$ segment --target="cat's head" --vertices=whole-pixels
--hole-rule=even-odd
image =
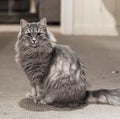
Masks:
[[[27,21],[23,19],[20,20],[20,24],[21,28],[19,34],[18,33],[18,38],[21,43],[22,44],[26,46],[26,47],[30,47],[35,48],[40,47],[48,43],[52,45],[55,43],[55,39],[52,34],[47,28],[47,20],[46,18],[42,18],[39,22],[34,22],[30,23]]]

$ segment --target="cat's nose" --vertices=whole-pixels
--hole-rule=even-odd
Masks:
[[[32,44],[33,42],[34,44],[38,42],[37,41],[34,37],[32,40]]]

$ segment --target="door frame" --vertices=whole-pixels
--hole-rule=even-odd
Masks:
[[[61,32],[62,34],[71,35],[73,34],[73,29],[74,15],[74,0],[61,0]]]

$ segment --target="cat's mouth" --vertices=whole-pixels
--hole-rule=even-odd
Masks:
[[[39,45],[35,44],[30,45],[34,48],[39,47],[37,46]]]

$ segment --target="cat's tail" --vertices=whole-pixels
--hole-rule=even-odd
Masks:
[[[98,89],[100,90],[87,91],[86,96],[86,100],[85,98],[86,102],[86,103],[91,104],[89,103],[96,104],[107,104],[116,105],[120,105],[120,89],[106,90],[108,89]]]

